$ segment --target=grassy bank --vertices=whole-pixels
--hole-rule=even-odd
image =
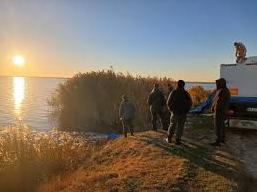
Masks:
[[[173,191],[218,192],[237,191],[239,188],[237,184],[237,176],[240,169],[237,161],[233,158],[229,152],[210,149],[206,146],[200,144],[190,139],[186,139],[183,146],[177,146],[173,144],[168,144],[163,140],[166,134],[149,131],[138,134],[134,137],[122,138],[106,143],[103,147],[93,153],[88,162],[83,164],[80,169],[66,175],[60,179],[55,178],[50,182],[41,186],[39,191],[43,192],[62,191],[76,192],[85,191],[141,191]]]
[[[75,135],[71,133],[53,131],[41,133],[32,131],[31,129],[24,127],[9,127],[0,129],[0,192],[23,192],[34,191],[38,184],[47,180],[54,175],[75,169],[81,162],[88,158],[91,149],[86,139],[80,136]]]
[[[201,192],[234,191],[251,192],[256,191],[256,179],[249,176],[242,165],[234,155],[228,144],[218,148],[211,147],[208,143],[214,140],[214,133],[206,121],[211,122],[205,117],[200,118],[194,117],[185,132],[182,145],[168,144],[164,141],[166,133],[161,131],[157,132],[149,131],[138,133],[133,137],[121,138],[109,141],[105,141],[92,145],[87,138],[80,134],[52,131],[44,133],[34,132],[30,129],[22,127],[18,128],[9,127],[0,130],[0,191],[17,192],[31,192],[35,191],[44,192],[69,191],[69,192],[94,191],[169,191],[179,191],[183,192],[190,191]]]

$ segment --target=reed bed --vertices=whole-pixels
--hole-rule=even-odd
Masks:
[[[159,79],[150,77],[146,78],[138,76],[139,77],[134,77],[129,74],[116,73],[111,70],[106,71],[92,72],[75,75],[73,78],[67,80],[65,83],[61,84],[49,102],[59,123],[58,127],[62,130],[87,130],[92,129],[95,131],[117,130],[120,125],[118,114],[119,106],[122,95],[125,94],[135,103],[137,109],[136,118],[136,125],[142,129],[146,127],[150,119],[149,110],[147,103],[147,99],[148,95],[152,89],[154,83],[159,83],[163,90],[166,96],[168,96],[168,84],[175,86],[174,85],[174,80],[167,78],[163,78]]]
[[[190,88],[188,91],[191,96],[193,103],[193,107],[195,107],[202,103],[206,100],[208,96],[212,91],[210,90],[206,90],[201,86],[197,86]]]
[[[168,78],[144,77],[139,76],[135,77],[129,74],[116,73],[112,70],[104,71],[83,73],[79,73],[59,86],[55,93],[49,101],[49,105],[52,106],[54,117],[57,119],[59,130],[91,130],[100,132],[113,131],[117,132],[121,130],[120,127],[121,127],[118,114],[119,106],[122,95],[125,94],[135,103],[136,109],[136,118],[135,123],[137,131],[142,131],[148,129],[150,126],[150,118],[149,107],[147,103],[147,98],[153,87],[153,83],[158,83],[167,98],[169,94],[169,87],[176,87],[174,79]],[[190,92],[193,99],[194,105],[196,105],[203,101],[207,97],[208,93],[202,87],[198,87]]]
[[[26,191],[34,191],[39,183],[48,181],[47,180],[52,176],[63,173],[69,170],[75,169],[83,161],[88,158],[90,149],[88,140],[79,134],[58,131],[40,132],[34,131],[27,127],[17,127],[9,126],[0,130],[0,191],[17,191],[21,192]]]

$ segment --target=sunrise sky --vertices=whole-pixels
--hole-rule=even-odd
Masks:
[[[176,79],[184,79],[190,81],[212,81],[219,76],[219,63],[234,63],[233,41],[241,41],[245,43],[248,50],[247,55],[257,55],[257,0],[251,0],[136,0],[12,0],[0,0],[0,75],[29,76],[46,76],[69,77],[78,72],[107,69],[112,65],[115,71],[128,72],[134,74],[147,75],[166,76]],[[15,55],[22,55],[26,61],[24,65],[13,65],[13,59]]]

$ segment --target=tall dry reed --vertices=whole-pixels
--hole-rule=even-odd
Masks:
[[[59,126],[60,130],[70,130],[74,129],[79,130],[87,130],[92,129],[96,131],[100,131],[114,129],[118,130],[119,124],[118,110],[122,95],[125,94],[136,104],[136,125],[141,128],[146,127],[150,117],[149,112],[149,108],[147,104],[147,99],[148,95],[152,89],[154,83],[159,83],[166,95],[168,95],[168,84],[174,85],[174,81],[172,79],[164,78],[161,79],[148,77],[149,78],[138,77],[134,77],[128,74],[116,73],[111,70],[106,71],[92,72],[81,74],[82,73],[76,75],[72,78],[61,84],[56,93],[49,102],[54,109],[55,113],[58,118]]]
[[[147,98],[153,87],[153,83],[158,83],[167,98],[169,93],[169,85],[175,87],[175,81],[169,78],[140,77],[134,77],[129,74],[125,75],[121,73],[116,73],[112,70],[107,71],[103,71],[83,73],[79,73],[72,78],[67,80],[65,83],[61,84],[49,102],[49,104],[53,107],[55,115],[59,123],[58,127],[62,130],[83,130],[106,131],[114,130],[116,131],[121,130],[118,113],[121,96],[125,94],[136,104],[136,130],[143,130],[149,126],[150,119],[149,108],[147,102]],[[199,87],[188,90],[192,96],[194,105],[197,105],[205,100],[208,94],[202,87]]]
[[[9,127],[0,129],[0,192],[29,192],[34,191],[39,182],[44,182],[54,175],[76,168],[77,165],[88,157],[90,149],[89,145],[86,139],[80,136],[71,133],[55,131],[43,132],[36,132],[26,127]]]

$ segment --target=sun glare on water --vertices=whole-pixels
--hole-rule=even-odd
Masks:
[[[23,56],[19,55],[15,55],[12,59],[13,64],[20,67],[24,66],[25,62],[25,58]]]
[[[25,94],[25,81],[24,77],[13,77],[13,90],[14,106],[14,110],[17,115],[19,120],[20,120],[21,113],[21,109]]]

